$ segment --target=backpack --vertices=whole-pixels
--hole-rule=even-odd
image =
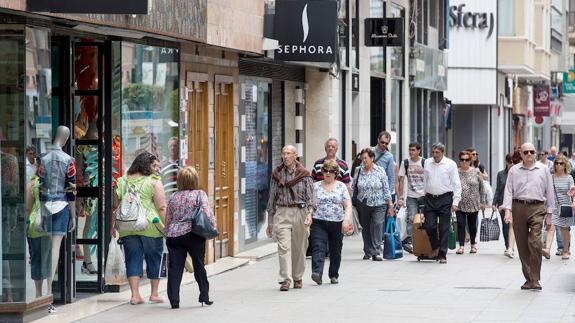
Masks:
[[[143,231],[148,227],[147,212],[143,206],[142,207],[140,196],[134,185],[126,184],[126,191],[116,212],[115,219],[115,226],[118,231]]]

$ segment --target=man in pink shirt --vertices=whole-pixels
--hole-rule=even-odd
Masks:
[[[526,143],[521,146],[522,161],[510,168],[507,179],[504,196],[503,207],[505,211],[505,223],[512,223],[523,271],[526,281],[520,288],[524,290],[543,290],[539,283],[542,257],[542,247],[541,236],[542,226],[546,215],[551,215],[555,208],[555,199],[552,178],[547,166],[535,160],[536,150],[532,143]]]

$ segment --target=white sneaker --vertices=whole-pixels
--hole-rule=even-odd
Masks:
[[[48,313],[53,313],[57,312],[56,308],[53,304],[49,304],[48,307]]]

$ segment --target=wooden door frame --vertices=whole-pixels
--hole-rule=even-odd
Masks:
[[[198,172],[199,179],[198,186],[208,194],[209,194],[209,149],[208,145],[209,141],[209,75],[204,73],[186,72],[186,99],[190,98],[188,101],[188,106],[186,120],[188,126],[187,130],[188,144],[188,165],[194,166]],[[192,148],[196,142],[196,140],[192,141],[192,134],[196,132],[195,125],[192,121],[193,115],[191,109],[191,97],[195,87],[199,82],[206,94],[202,99],[200,117],[204,127],[200,135],[201,137],[199,140],[203,148],[202,150],[206,152],[203,156],[200,156],[201,162],[205,167],[205,169],[197,169],[197,163],[192,162],[198,158],[193,158],[193,150]]]
[[[218,103],[217,94],[219,91],[215,88],[223,84],[229,87],[229,99],[225,108],[227,112],[227,119],[225,122],[226,126],[231,128],[227,136],[224,140],[231,143],[232,149],[228,149],[225,154],[225,161],[228,166],[228,172],[231,172],[227,179],[226,185],[229,189],[228,211],[227,218],[227,237],[228,241],[227,252],[228,256],[232,256],[234,253],[235,239],[235,222],[234,218],[235,208],[235,189],[234,176],[235,172],[234,151],[234,105],[234,81],[232,76],[220,75],[215,75],[213,84],[214,94],[214,130],[218,127],[217,121]],[[215,130],[214,153],[214,157],[216,160],[218,143],[217,130]],[[216,180],[218,175],[214,174],[214,188],[218,186]],[[215,188],[213,193],[217,195]],[[222,236],[218,237],[222,240]]]

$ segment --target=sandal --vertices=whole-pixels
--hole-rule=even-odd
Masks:
[[[456,254],[460,255],[464,253],[464,249],[463,247],[459,247],[457,251],[456,250]]]
[[[545,257],[546,259],[550,259],[550,254],[548,250],[544,249],[542,249],[542,252],[541,250],[543,257]]]
[[[165,302],[164,299],[158,296],[150,296],[149,299],[150,302],[158,304],[159,303],[163,303]]]
[[[146,302],[142,299],[144,298],[139,297],[141,298],[131,298],[129,303],[132,305],[136,305],[143,304]]]
[[[472,246],[470,250],[470,253],[473,254],[477,253],[477,248],[474,246]]]

